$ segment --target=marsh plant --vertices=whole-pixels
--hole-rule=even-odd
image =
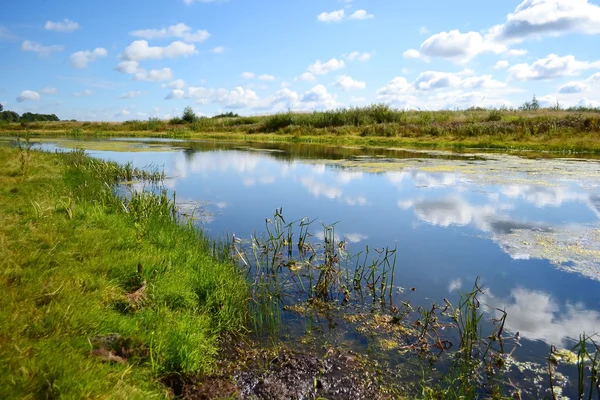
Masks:
[[[30,140],[30,135],[28,129],[23,137],[19,135],[17,138],[17,146],[19,150],[19,161],[20,173],[21,177],[25,178],[28,173],[31,155],[31,150],[32,144]]]
[[[236,259],[251,283],[252,293],[250,307],[256,333],[277,332],[281,319],[281,313],[284,308],[303,303],[310,305],[329,304],[336,306],[343,305],[368,295],[383,305],[392,296],[396,249],[378,249],[373,252],[368,246],[364,252],[353,255],[347,251],[347,239],[337,237],[334,224],[322,224],[322,234],[316,235],[311,232],[314,221],[306,218],[295,221],[286,222],[281,209],[275,211],[274,217],[265,219],[265,229],[263,234],[259,235],[254,234],[248,241],[233,236],[230,252],[232,259]]]

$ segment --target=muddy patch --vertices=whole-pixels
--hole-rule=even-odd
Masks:
[[[224,367],[219,374],[201,378],[186,378],[176,379],[172,377],[165,382],[177,396],[187,399],[216,399],[220,398],[280,400],[289,399],[385,399],[398,398],[394,389],[384,383],[384,374],[373,364],[353,352],[336,349],[330,349],[321,355],[313,353],[295,351],[287,348],[269,349],[251,349],[239,345],[227,355]]]

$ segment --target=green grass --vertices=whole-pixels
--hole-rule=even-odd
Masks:
[[[175,374],[204,374],[214,370],[221,334],[242,330],[247,320],[247,283],[233,264],[213,258],[213,246],[198,231],[176,221],[173,212],[173,201],[164,194],[117,197],[112,188],[114,184],[127,179],[150,178],[160,179],[160,175],[90,159],[80,151],[63,155],[0,147],[0,309],[0,398],[165,398],[168,390],[159,382],[163,377]]]
[[[365,107],[341,109],[308,113],[285,113],[263,116],[210,118],[198,118],[189,123],[180,118],[167,121],[152,119],[145,121],[127,121],[123,123],[91,122],[34,122],[27,124],[0,124],[0,134],[10,135],[21,134],[26,128],[33,135],[114,137],[119,136],[245,140],[260,141],[269,140],[339,144],[430,147],[447,148],[482,148],[518,150],[544,150],[568,152],[600,152],[600,109],[574,108],[565,110],[551,109],[528,110],[506,109],[473,109],[458,111],[412,111],[396,110],[384,105],[373,105]]]

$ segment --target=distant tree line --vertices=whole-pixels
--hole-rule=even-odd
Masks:
[[[19,114],[13,111],[3,111],[2,105],[0,105],[0,122],[27,122],[50,121],[61,121],[55,114],[40,114],[27,112],[19,116]]]

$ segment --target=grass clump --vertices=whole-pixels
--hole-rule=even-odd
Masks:
[[[0,398],[136,398],[165,397],[168,391],[160,382],[162,377],[174,374],[203,374],[213,371],[221,333],[241,330],[246,320],[247,283],[232,263],[214,258],[212,244],[193,227],[178,223],[174,200],[164,192],[117,195],[115,184],[138,179],[160,180],[161,174],[91,159],[79,151],[60,155],[28,150],[27,173],[22,173],[21,150],[0,147],[0,313]]]

